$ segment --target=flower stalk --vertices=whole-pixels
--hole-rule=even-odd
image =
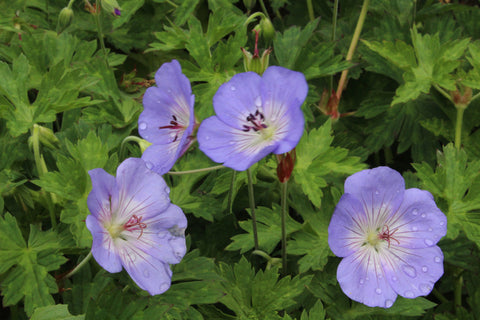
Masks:
[[[288,178],[285,182],[281,183],[282,192],[281,203],[282,212],[281,219],[282,241],[282,250],[281,248],[282,256],[282,268],[283,274],[287,274],[287,249],[286,251],[287,243],[286,221],[287,213],[287,208],[288,210],[287,202],[288,190],[287,186],[288,182]]]
[[[250,168],[247,169],[248,185],[248,189],[250,208],[251,210],[253,234],[254,238],[254,246],[255,250],[259,250],[257,227],[255,211],[255,202],[254,197],[253,182],[251,170]]]
[[[189,174],[205,172],[212,171],[224,168],[226,167],[222,165],[218,165],[216,166],[198,169],[189,170],[181,171],[168,171],[167,174],[174,175],[178,175]]]
[[[69,278],[78,272],[84,265],[88,263],[92,256],[92,252],[90,251],[86,257],[72,270],[64,276],[61,278],[65,279]]]

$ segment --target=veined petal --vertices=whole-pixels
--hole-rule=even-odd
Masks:
[[[345,194],[340,198],[332,217],[328,229],[328,242],[331,249],[336,256],[345,257],[360,249],[365,241],[365,235],[367,231],[368,224],[366,215],[362,205],[356,198],[349,194]]]
[[[389,218],[386,222],[392,232],[395,231],[394,236],[398,243],[394,244],[406,248],[422,248],[434,246],[442,237],[446,235],[447,229],[447,218],[438,208],[435,203],[433,197],[428,191],[413,188],[406,190],[403,201],[396,213]]]
[[[288,152],[295,148],[303,134],[304,130],[304,117],[303,113],[301,109],[294,110],[290,110],[283,115],[285,116],[278,118],[271,118],[272,125],[275,129],[275,136],[279,141],[276,148],[272,153],[279,154]]]
[[[116,213],[117,221],[127,222],[133,214],[146,220],[164,210],[170,205],[169,194],[169,189],[161,176],[148,169],[145,163],[142,159],[134,158],[130,158],[123,161],[117,169],[117,175],[116,180],[119,187],[119,193],[118,197],[119,207]]]
[[[337,279],[344,293],[353,300],[360,302],[371,307],[380,307],[387,308],[391,307],[396,299],[397,295],[388,282],[379,258],[372,247],[363,247],[363,249],[358,251],[353,254],[343,258],[338,267],[337,272]]]
[[[96,261],[107,271],[113,273],[120,272],[122,269],[122,265],[116,248],[110,235],[102,226],[97,219],[92,215],[88,215],[86,219],[86,225],[89,230],[92,234],[93,239],[91,252]]]
[[[171,282],[172,271],[170,270],[169,265],[160,260],[157,259],[148,252],[145,252],[140,248],[127,241],[124,241],[122,247],[119,251],[123,266],[131,277],[139,287],[147,291],[152,295],[160,294],[169,289]]]
[[[246,72],[234,75],[230,80],[219,87],[213,98],[213,103],[214,109],[219,120],[237,129],[242,130],[248,116],[255,113],[261,106],[261,94],[260,89],[261,77],[257,74],[253,72]]]
[[[396,171],[387,167],[378,167],[373,169],[360,171],[347,178],[345,182],[345,192],[353,195],[362,202],[365,211],[369,217],[369,220],[375,224],[381,224],[379,222],[385,221],[389,216],[396,212],[403,200],[405,189],[405,185],[403,177]]]
[[[113,196],[119,192],[116,186],[116,181],[114,177],[101,168],[97,168],[89,171],[92,183],[92,189],[87,198],[87,204],[89,209],[93,216],[102,221],[109,221],[111,218],[111,212],[116,209],[118,205]]]
[[[204,120],[200,126],[197,135],[200,150],[210,157],[214,162],[222,163],[226,166],[234,169],[238,171],[242,171],[247,169],[253,164],[257,162],[274,150],[276,146],[276,141],[264,141],[256,132],[246,132],[227,125],[214,116]]]
[[[142,159],[145,161],[147,168],[161,175],[165,174],[172,168],[178,158],[177,155],[179,151],[179,147],[180,141],[163,145],[157,144],[159,145],[154,144],[147,148],[142,155]]]
[[[192,96],[192,92],[190,83],[188,79],[182,72],[181,66],[177,60],[172,60],[171,62],[162,64],[162,65],[156,73],[155,76],[156,86],[171,94],[171,96],[176,97],[184,97],[187,104],[181,106],[189,109],[182,110],[185,114],[190,112],[190,104],[193,109],[193,104],[190,98]]]
[[[382,265],[388,280],[393,289],[400,295],[407,298],[414,298],[420,296],[424,296],[429,294],[433,288],[435,283],[443,274],[443,253],[439,247],[433,245],[433,247],[417,249],[409,249],[398,247],[393,248],[382,255]]]

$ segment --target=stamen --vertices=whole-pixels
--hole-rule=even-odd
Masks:
[[[243,127],[242,131],[247,132],[251,129],[256,132],[257,132],[268,127],[265,123],[263,123],[265,119],[264,115],[258,110],[256,110],[255,115],[251,114],[251,113],[246,117],[246,121],[251,123],[253,125],[243,125]]]
[[[388,225],[384,225],[382,229],[381,233],[378,234],[378,238],[381,240],[384,240],[388,242],[388,248],[390,248],[390,247],[391,240],[395,240],[399,245],[401,243],[395,238],[393,236],[396,232],[399,229],[392,230],[394,231],[390,233],[390,231]]]
[[[141,232],[137,239],[139,239],[143,234],[143,228],[144,230],[147,226],[146,224],[141,222],[141,221],[143,217],[139,217],[135,215],[132,215],[128,221],[123,225],[124,230],[130,231],[131,232],[136,230],[140,230]]]

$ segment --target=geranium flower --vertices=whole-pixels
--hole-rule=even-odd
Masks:
[[[200,125],[197,136],[199,143],[199,148],[214,161],[239,171],[245,170],[270,153],[281,154],[292,150],[298,143],[303,133],[304,127],[304,116],[300,108],[306,97],[308,90],[308,85],[303,74],[280,67],[273,66],[268,68],[261,76],[253,72],[240,73],[232,77],[230,81],[220,86],[213,99],[213,105],[217,115],[206,119]]]
[[[170,287],[172,273],[168,264],[175,264],[180,262],[186,252],[184,232],[187,226],[187,220],[181,209],[177,206],[170,203],[169,196],[169,189],[161,176],[149,170],[142,159],[128,158],[118,167],[116,179],[102,169],[94,169],[89,172],[92,182],[92,190],[87,198],[88,207],[91,213],[86,219],[86,225],[92,234],[93,240],[91,251],[97,262],[106,270],[112,273],[119,272],[124,268],[139,287],[147,291],[152,295],[163,293]]]
[[[146,90],[143,99],[144,111],[140,114],[138,122],[138,130],[141,137],[154,144],[146,149],[142,156],[150,169],[160,174],[168,172],[173,166],[176,161],[188,148],[192,144],[192,139],[191,135],[195,124],[193,107],[194,105],[194,98],[188,78],[182,73],[180,64],[175,60],[163,64],[155,74],[156,87],[151,87]]]
[[[335,255],[343,258],[337,269],[337,279],[344,293],[352,299],[371,307],[390,308],[398,295],[407,298],[429,295],[436,281],[443,275],[443,255],[441,250],[436,244],[446,233],[447,220],[445,215],[438,209],[431,194],[427,191],[414,188],[405,190],[405,184],[401,175],[396,171],[387,167],[379,167],[374,169],[361,171],[347,178],[345,185],[345,193],[341,198],[333,214],[328,230],[329,234],[328,241],[331,249]]]

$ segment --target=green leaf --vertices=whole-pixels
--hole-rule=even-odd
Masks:
[[[260,249],[270,254],[281,240],[281,207],[275,203],[272,209],[264,207],[257,207],[255,211],[257,222],[257,230],[259,245]],[[238,234],[231,238],[233,242],[227,246],[226,250],[240,250],[241,254],[252,249],[254,246],[252,220],[248,220],[239,222],[240,227],[248,233]],[[297,222],[287,215],[286,228],[287,235],[292,233],[300,229],[301,225]]]
[[[337,148],[329,146],[334,138],[330,135],[331,127],[331,121],[329,120],[318,129],[312,129],[308,134],[304,134],[296,148],[296,154],[297,158],[293,173],[293,176],[296,183],[301,186],[304,192],[316,207],[320,207],[323,194],[321,189],[327,186],[326,177],[333,175],[350,175],[365,168],[364,164],[360,163],[360,158],[348,156],[348,150],[343,148]]]
[[[312,308],[308,312],[305,310],[302,312],[300,320],[320,320],[325,319],[325,311],[323,307],[322,303],[319,299]]]
[[[58,305],[36,308],[30,320],[81,320],[85,319],[85,315],[72,316],[68,310],[68,305],[62,304],[58,304]]]
[[[26,315],[32,315],[33,311],[38,307],[46,306],[55,304],[51,293],[56,293],[58,289],[55,280],[47,271],[57,270],[67,260],[57,251],[60,247],[56,234],[51,231],[44,232],[33,226],[30,227],[30,233],[27,245],[24,240],[15,218],[7,213],[4,218],[0,218],[0,235],[1,239],[0,250],[0,271],[4,274],[1,286],[4,306],[16,305],[23,297],[24,299]]]

